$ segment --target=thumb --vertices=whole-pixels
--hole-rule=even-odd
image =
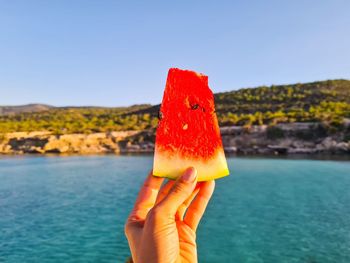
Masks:
[[[195,188],[197,180],[197,172],[195,168],[191,167],[186,170],[183,174],[176,182],[165,198],[159,203],[159,208],[165,212],[169,213],[174,216],[176,212],[180,206],[191,194]]]

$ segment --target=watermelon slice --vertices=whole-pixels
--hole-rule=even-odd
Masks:
[[[159,121],[156,136],[153,173],[155,176],[164,177],[175,179],[184,172],[187,167],[192,166],[196,168],[198,173],[198,181],[206,181],[211,180],[225,176],[229,174],[224,152],[214,105],[214,99],[212,91],[208,88],[208,77],[204,75],[191,71],[171,68],[168,73],[167,81],[159,114]]]

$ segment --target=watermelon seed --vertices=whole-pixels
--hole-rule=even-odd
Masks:
[[[197,104],[193,104],[195,105],[191,105],[191,109],[194,110],[198,109],[199,105]]]
[[[188,124],[186,124],[188,123],[184,124],[182,128],[184,129],[182,130],[187,130],[188,128]]]

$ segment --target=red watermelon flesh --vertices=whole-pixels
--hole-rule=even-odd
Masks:
[[[198,181],[206,181],[222,177],[229,174],[226,159],[224,154],[220,132],[216,115],[213,94],[208,85],[208,77],[204,75],[191,71],[171,68],[168,73],[167,81],[159,114],[160,118],[156,134],[156,140],[153,172],[155,176],[165,177],[176,179],[187,167],[192,166],[196,168],[198,173]]]

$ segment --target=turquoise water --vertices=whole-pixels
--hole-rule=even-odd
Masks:
[[[228,158],[229,165],[234,171],[233,175],[217,181],[216,191],[198,231],[199,262],[306,262],[310,263],[341,262],[350,262],[350,162],[329,161],[247,158]],[[152,156],[99,156],[77,157],[29,157],[0,158],[0,262],[123,262],[129,254],[127,243],[123,233],[123,224],[130,210],[138,190],[152,164]]]

